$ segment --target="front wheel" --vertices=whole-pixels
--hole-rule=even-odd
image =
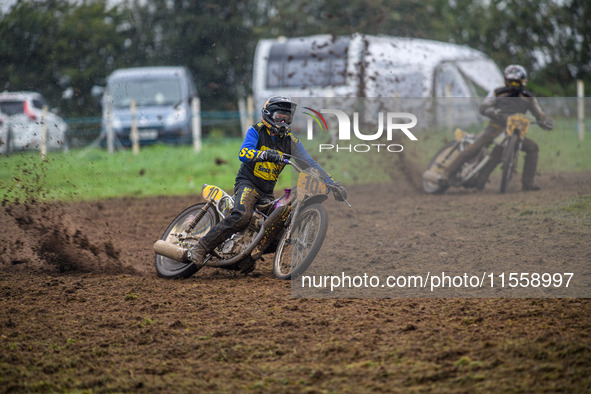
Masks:
[[[197,241],[210,231],[213,226],[219,221],[216,211],[211,207],[204,213],[203,217],[199,220],[190,233],[185,232],[198,214],[203,213],[202,208],[207,204],[203,203],[199,203],[188,208],[182,212],[169,224],[161,238],[161,240],[189,249],[196,245]],[[155,258],[155,266],[158,276],[169,279],[187,278],[193,275],[197,270],[196,264],[180,262],[157,254]]]
[[[502,175],[500,189],[500,193],[505,193],[508,187],[511,178],[514,172],[517,165],[518,157],[519,150],[517,149],[517,145],[519,137],[517,134],[513,134],[510,139],[504,152],[502,162]]]
[[[286,231],[279,241],[274,259],[273,270],[275,277],[287,280],[302,274],[310,265],[318,253],[323,243],[328,227],[328,216],[324,207],[319,204],[313,204],[302,210],[302,211],[291,225],[291,231]]]

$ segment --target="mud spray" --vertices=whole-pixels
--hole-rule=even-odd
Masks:
[[[101,241],[97,241],[93,235],[87,235],[77,224],[100,219],[100,209],[95,212],[79,212],[58,202],[44,202],[48,193],[45,189],[46,167],[44,162],[34,159],[20,163],[18,173],[13,176],[8,186],[3,185],[3,198],[0,211],[0,263],[6,267],[31,269],[44,272],[65,273],[95,272],[100,273],[136,273],[133,268],[125,266],[120,260],[120,252],[109,239],[104,240],[105,234],[100,230]]]

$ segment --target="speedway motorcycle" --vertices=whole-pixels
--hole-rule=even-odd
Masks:
[[[473,158],[465,163],[449,180],[449,184],[443,185],[439,183],[440,176],[448,165],[468,146],[476,141],[477,136],[465,132],[459,129],[455,129],[455,139],[442,147],[434,156],[423,174],[422,185],[425,192],[431,194],[440,194],[446,191],[449,186],[462,187],[470,187],[482,169],[491,158],[491,152],[486,146]],[[515,114],[508,117],[506,129],[500,135],[495,138],[494,143],[503,147],[502,160],[502,175],[500,189],[500,193],[505,193],[512,177],[516,171],[519,154],[523,141],[532,122],[522,114]]]
[[[203,266],[221,268],[248,273],[254,269],[254,263],[265,254],[274,252],[273,269],[274,276],[280,279],[290,279],[303,273],[310,265],[322,246],[328,227],[328,215],[321,203],[327,199],[332,187],[323,180],[317,170],[312,168],[304,171],[292,159],[286,159],[284,164],[289,164],[299,173],[295,189],[285,189],[285,194],[274,201],[259,201],[255,206],[253,215],[247,227],[243,230],[234,234],[217,247],[204,259]],[[158,276],[165,278],[188,278],[200,269],[190,260],[191,250],[203,236],[231,212],[234,205],[234,199],[219,187],[205,184],[201,195],[208,202],[196,204],[185,209],[170,223],[159,240],[154,244],[155,258],[155,266]]]

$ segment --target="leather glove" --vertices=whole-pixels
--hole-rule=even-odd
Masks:
[[[285,159],[284,155],[280,154],[278,151],[274,150],[266,150],[261,152],[259,156],[258,161],[278,163],[283,163]]]
[[[335,200],[340,201],[345,201],[347,198],[347,191],[345,187],[341,185],[338,184],[337,183],[333,189],[333,193]]]
[[[554,126],[554,123],[552,119],[547,117],[539,120],[538,119],[538,124],[542,129],[547,130],[553,130]]]

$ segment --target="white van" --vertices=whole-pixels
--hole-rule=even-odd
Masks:
[[[411,103],[411,107],[424,107],[429,104],[427,98],[447,97],[456,98],[482,98],[491,90],[503,84],[502,74],[497,65],[482,52],[468,47],[448,43],[419,39],[355,34],[351,36],[318,35],[296,38],[263,39],[259,41],[255,54],[253,76],[253,88],[255,108],[261,108],[267,98],[274,95],[282,95],[297,98],[360,98],[405,98],[404,103]],[[455,116],[465,116],[464,110],[458,110]],[[470,102],[464,99],[462,103]]]
[[[118,140],[124,146],[131,145],[130,134],[132,121],[131,108],[131,101],[135,100],[137,108],[137,118],[139,134],[141,144],[162,141],[176,143],[189,143],[192,139],[192,124],[191,101],[198,96],[192,76],[187,68],[178,66],[166,67],[140,67],[115,70],[108,78],[102,105],[103,110],[102,127],[105,132],[109,121]]]

